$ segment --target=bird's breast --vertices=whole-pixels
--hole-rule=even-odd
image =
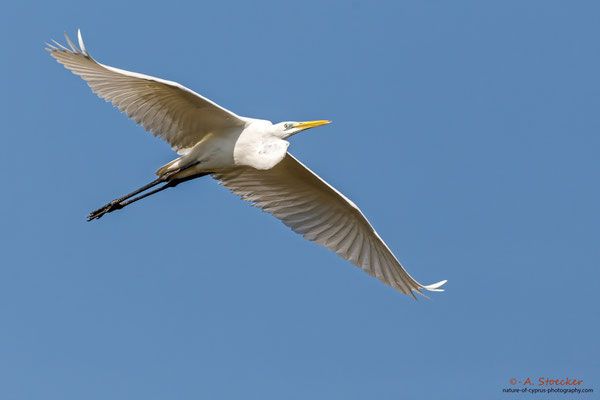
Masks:
[[[236,143],[234,150],[234,161],[237,166],[246,166],[258,169],[265,170],[270,169],[282,161],[286,154],[289,142],[279,139],[260,139],[260,140],[244,138],[242,134]]]

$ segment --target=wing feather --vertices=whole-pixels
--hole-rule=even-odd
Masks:
[[[414,295],[414,291],[421,294],[421,290],[442,291],[438,288],[447,281],[426,286],[415,281],[404,269],[355,204],[307,168],[288,153],[280,163],[270,170],[259,170],[246,167],[212,173],[213,177],[233,192],[281,220],[287,226],[307,239],[324,246],[381,281],[403,293]]]
[[[177,83],[104,65],[96,62],[87,51],[78,30],[79,49],[65,33],[67,43],[71,50],[55,41],[56,46],[48,44],[47,49],[56,60],[77,75],[81,76],[98,96],[111,103],[145,129],[170,144],[175,151],[191,148],[209,133],[219,133],[231,128],[244,126],[244,119],[204,97]]]

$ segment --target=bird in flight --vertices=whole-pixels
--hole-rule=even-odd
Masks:
[[[114,105],[149,132],[167,142],[180,156],[156,171],[157,179],[142,187],[88,214],[88,221],[99,219],[106,214],[123,208],[141,199],[189,180],[209,175],[236,194],[274,216],[303,237],[327,248],[384,283],[416,299],[413,291],[422,294],[420,290],[439,291],[445,280],[431,285],[422,285],[410,276],[355,204],[288,153],[288,138],[302,131],[331,123],[326,120],[302,122],[288,121],[274,124],[270,121],[239,116],[176,82],[169,81],[100,64],[89,55],[78,30],[79,49],[65,33],[70,49],[55,41],[47,49],[58,62],[86,81],[94,93]]]

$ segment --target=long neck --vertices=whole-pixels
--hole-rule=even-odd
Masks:
[[[237,140],[234,147],[234,161],[237,166],[245,166],[263,170],[269,169],[275,166],[285,157],[289,144],[290,143],[277,137],[275,127],[270,122],[257,120],[256,122],[251,124],[244,129]]]

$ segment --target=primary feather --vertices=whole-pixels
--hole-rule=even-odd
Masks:
[[[259,170],[247,167],[213,173],[213,177],[230,190],[250,202],[275,216],[295,232],[310,240],[327,248],[366,272],[403,293],[410,294],[421,289],[432,291],[442,291],[438,288],[447,281],[425,286],[419,283],[409,275],[355,204],[288,153],[281,163],[268,170]]]
[[[236,127],[242,127],[246,122],[235,114],[178,83],[120,69],[100,64],[91,57],[85,48],[80,32],[78,32],[79,50],[65,34],[71,50],[57,43],[58,47],[48,44],[51,56],[75,74],[83,78],[97,95],[116,106],[130,118],[150,132],[166,141],[176,151],[192,147],[210,133],[218,133]]]

